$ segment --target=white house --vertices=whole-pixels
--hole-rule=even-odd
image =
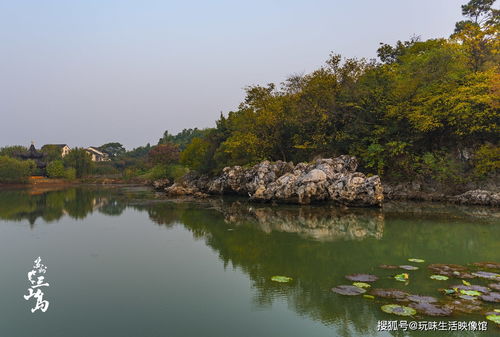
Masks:
[[[71,148],[66,144],[47,144],[42,147],[42,151],[45,148],[56,148],[60,149],[61,153],[61,155],[63,158],[70,152]]]
[[[108,154],[105,153],[101,151],[94,147],[89,147],[84,150],[91,156],[92,160],[92,161],[97,162],[110,161]]]

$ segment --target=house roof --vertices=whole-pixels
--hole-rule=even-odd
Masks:
[[[42,148],[48,146],[50,146],[62,148],[68,145],[66,144],[44,144],[46,145],[42,146]]]
[[[86,148],[87,151],[92,152],[98,155],[102,156],[106,156],[106,154],[98,150],[94,147],[90,147]]]
[[[40,152],[36,150],[34,145],[32,143],[31,145],[27,152],[23,153],[20,154],[20,157],[24,159],[39,159],[43,157],[43,153]]]

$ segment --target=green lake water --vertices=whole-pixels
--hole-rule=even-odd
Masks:
[[[500,335],[500,329],[489,323],[487,332],[377,332],[377,323],[382,320],[469,321],[485,321],[484,314],[456,315],[450,318],[430,317],[402,318],[383,313],[379,307],[392,301],[341,296],[332,292],[331,288],[341,284],[351,284],[344,276],[351,273],[372,273],[380,277],[373,287],[398,288],[416,294],[443,297],[436,289],[461,281],[432,281],[426,265],[432,263],[467,264],[484,261],[500,262],[500,214],[498,209],[419,203],[389,203],[382,209],[342,209],[332,205],[300,206],[252,204],[243,199],[170,200],[143,187],[88,188],[53,190],[0,190],[0,337],[73,337],[226,336],[250,337],[267,336],[489,336]],[[30,285],[27,275],[38,255],[47,267],[44,299],[51,303],[47,311],[30,313],[35,301],[23,299]],[[389,277],[402,271],[379,269],[380,264],[410,264],[408,258],[425,259],[419,270],[406,272],[411,276],[407,285]],[[291,283],[277,283],[269,280],[274,274],[292,277]],[[485,284],[489,282],[475,279],[470,283]],[[500,302],[488,307],[500,309]]]

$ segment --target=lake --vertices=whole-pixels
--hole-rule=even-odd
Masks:
[[[377,322],[385,320],[454,321],[486,321],[483,313],[456,314],[452,317],[400,317],[383,313],[379,307],[392,301],[340,295],[331,292],[332,286],[353,284],[344,278],[347,273],[367,273],[379,276],[373,287],[401,289],[410,293],[444,298],[437,289],[460,283],[460,279],[445,281],[430,280],[427,265],[438,263],[468,265],[475,262],[491,261],[500,262],[500,215],[498,209],[459,206],[434,203],[387,203],[383,209],[347,209],[329,205],[297,206],[253,204],[239,198],[217,198],[202,200],[170,200],[144,187],[81,187],[57,190],[27,189],[0,190],[0,336],[12,337],[175,336],[394,336],[416,335],[455,336],[497,336],[500,330],[490,321],[487,332],[397,332],[377,331]],[[23,299],[31,285],[27,276],[38,256],[47,267],[45,279],[50,286],[43,288],[44,298],[51,303],[47,311],[31,313],[36,301]],[[419,270],[409,271],[409,282],[399,282],[391,276],[405,271],[378,268],[380,264],[418,266]],[[291,283],[281,283],[270,281],[276,275],[292,277]],[[491,281],[472,278],[471,283],[484,285]],[[410,263],[407,258],[425,259],[425,263]],[[500,303],[490,303],[483,308],[500,308]]]

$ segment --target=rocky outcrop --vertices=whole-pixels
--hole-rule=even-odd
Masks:
[[[151,183],[154,189],[159,190],[163,190],[169,186],[171,185],[171,183],[169,179],[165,178],[161,179],[160,179],[152,181]]]
[[[394,184],[388,183],[384,183],[384,194],[385,200],[410,201],[435,201],[462,204],[465,205],[472,205],[491,206],[496,207],[500,206],[500,193],[496,184],[491,183],[484,188],[472,185],[448,186],[441,183],[424,182],[410,181],[412,182],[398,183]]]
[[[273,163],[264,161],[250,168],[245,168],[238,166],[224,168],[221,175],[214,178],[209,178],[205,176],[186,176],[180,183],[176,183],[166,189],[167,194],[172,195],[204,193],[221,195],[226,194],[235,194],[249,196],[251,200],[266,202],[278,202],[304,204],[321,201],[329,201],[348,206],[370,207],[381,206],[383,199],[382,185],[378,176],[368,177],[357,171],[357,158],[350,156],[341,156],[336,158],[319,159],[311,163],[300,163],[296,165],[289,162],[278,161]]]
[[[474,190],[468,191],[462,194],[452,197],[451,201],[462,204],[476,205],[491,206],[500,206],[500,193],[491,191],[483,190]]]

